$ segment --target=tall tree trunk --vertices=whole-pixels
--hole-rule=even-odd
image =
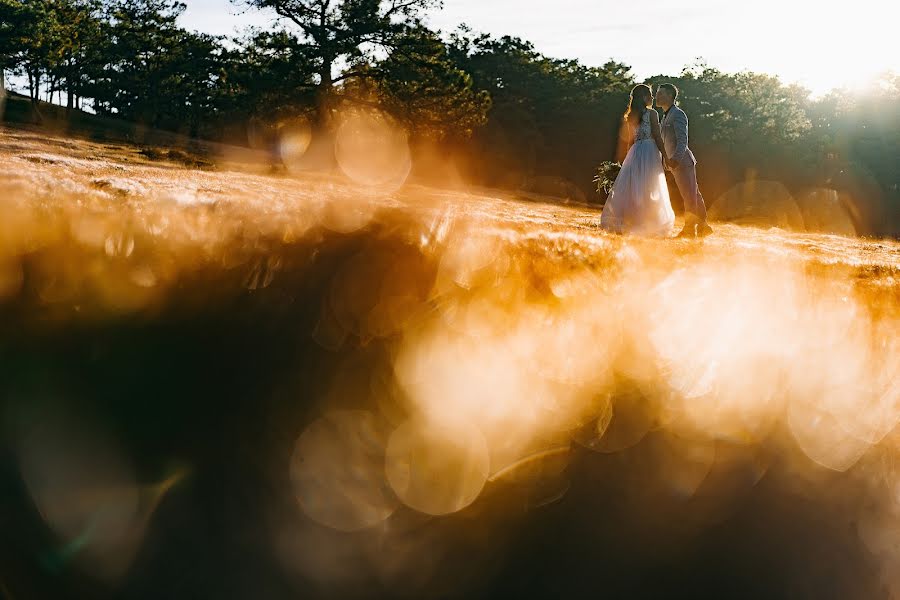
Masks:
[[[38,105],[40,90],[40,72],[36,70],[26,69],[29,82],[29,92],[31,100],[31,118],[33,123],[39,124],[43,121]]]
[[[189,123],[189,137],[196,140],[199,136],[200,120],[196,110],[193,110],[191,116]]]
[[[317,128],[321,130],[326,131],[331,127],[331,111],[332,107],[334,86],[332,76],[333,66],[335,58],[325,55],[319,73],[320,81],[317,96]]]
[[[74,91],[75,85],[72,76],[75,66],[72,59],[68,59],[68,74],[66,78],[67,102],[66,107],[68,113],[74,106],[74,99],[75,95]]]
[[[327,171],[335,168],[336,164],[334,152],[335,137],[334,126],[331,113],[334,107],[334,83],[332,77],[332,68],[334,59],[326,56],[319,70],[320,80],[316,94],[316,114],[313,126],[313,135],[312,142],[304,158],[304,162],[314,169]]]

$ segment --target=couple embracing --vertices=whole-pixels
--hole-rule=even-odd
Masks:
[[[631,144],[601,216],[601,227],[614,232],[667,237],[671,233],[675,218],[670,201],[664,170],[670,171],[685,203],[685,226],[678,238],[704,237],[713,232],[706,221],[706,207],[698,186],[696,174],[696,160],[688,145],[688,117],[677,105],[678,90],[673,84],[665,83],[659,86],[655,100],[657,106],[665,112],[661,123],[654,107],[654,98],[651,87],[641,84],[632,89],[629,105],[624,117],[623,134]]]

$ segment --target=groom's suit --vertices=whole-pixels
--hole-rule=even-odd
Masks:
[[[698,186],[696,174],[696,160],[688,145],[688,117],[677,105],[672,105],[662,121],[661,132],[667,157],[671,161],[676,161],[679,165],[669,168],[684,201],[685,211],[693,216],[702,223],[706,221],[707,216],[705,203]]]

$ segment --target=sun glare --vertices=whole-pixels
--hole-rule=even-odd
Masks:
[[[535,4],[530,10],[520,10],[520,0],[493,0],[489,4],[468,0],[446,0],[444,10],[431,18],[434,24],[450,32],[462,21],[478,31],[519,36],[534,42],[537,49],[552,56],[577,59],[589,65],[600,65],[611,59],[631,65],[638,80],[658,74],[676,74],[699,58],[716,68],[729,72],[746,70],[777,75],[787,83],[800,83],[818,97],[835,88],[864,89],[883,72],[900,70],[900,54],[896,50],[896,24],[900,18],[900,3],[877,0],[858,0],[854,2],[813,2],[809,0],[761,0],[751,3],[723,3],[718,0],[694,0],[688,3],[674,3],[658,0],[643,3],[640,12],[614,11],[608,4],[579,0],[559,0],[551,6]],[[578,27],[572,28],[572,15],[578,15]]]

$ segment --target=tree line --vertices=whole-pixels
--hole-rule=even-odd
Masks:
[[[478,34],[464,27],[448,35],[429,29],[423,19],[439,7],[439,0],[248,0],[247,9],[267,9],[278,17],[269,29],[252,29],[228,38],[185,30],[177,21],[187,6],[174,0],[0,0],[0,70],[25,82],[29,97],[207,139],[246,143],[248,130],[302,117],[327,134],[335,114],[346,106],[375,106],[404,125],[414,140],[436,140],[469,180],[491,186],[521,187],[541,175],[571,182],[590,197],[594,166],[615,157],[621,118],[630,88],[637,82],[629,66],[615,61],[595,67],[545,56],[526,40]],[[691,117],[691,144],[700,159],[699,174],[705,195],[712,200],[747,177],[782,181],[792,191],[815,187],[835,189],[854,199],[858,228],[867,233],[897,235],[900,230],[900,107],[893,99],[900,90],[900,76],[889,74],[864,92],[838,91],[813,99],[809,91],[760,73],[725,73],[698,62],[678,74],[653,76],[646,83],[674,82],[682,91],[680,102]]]

